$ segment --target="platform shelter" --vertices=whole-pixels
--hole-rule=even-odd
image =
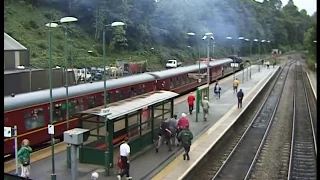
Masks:
[[[161,120],[169,118],[173,116],[174,108],[174,97],[178,96],[178,94],[170,91],[156,91],[141,95],[128,99],[108,104],[106,108],[102,106],[80,112],[81,116],[79,122],[81,128],[90,129],[90,136],[87,142],[80,147],[79,152],[79,159],[80,163],[86,163],[90,164],[101,165],[105,167],[106,175],[109,175],[109,168],[112,168],[114,163],[119,155],[115,152],[118,152],[118,147],[123,141],[125,137],[129,137],[129,143],[131,147],[131,155],[135,154],[153,143],[158,137],[158,131]]]

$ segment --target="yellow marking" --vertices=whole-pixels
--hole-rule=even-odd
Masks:
[[[310,84],[314,95],[316,100],[317,100],[317,95],[315,90],[313,86],[313,84],[311,80],[308,72],[306,70],[306,75],[307,73],[308,80]]]
[[[195,141],[192,145],[190,149],[191,153],[201,142],[205,140],[206,137],[219,127],[222,122],[226,119],[233,113],[234,113],[237,108],[237,104],[236,104],[221,118],[208,130]],[[181,155],[184,153],[181,153],[171,162],[152,178],[152,180],[161,180],[176,168],[180,164],[182,160]],[[264,82],[264,85],[257,91],[259,92],[262,90],[267,83],[273,76],[277,69],[276,70],[271,73],[271,72],[256,85],[249,91],[247,96],[244,97],[244,100],[246,100],[252,92],[256,90],[259,85]],[[199,162],[206,153],[203,153],[200,158],[199,158],[189,167],[187,171],[185,171],[183,175],[179,177],[179,180],[184,178],[187,173]],[[244,112],[247,108],[250,103],[254,100],[257,95],[257,93],[254,98],[251,98],[250,102],[248,102],[246,106],[243,110],[242,112]],[[221,133],[217,139],[211,146],[213,146],[221,137],[225,133]],[[234,119],[238,119],[239,117],[242,113],[239,113],[237,117]],[[267,77],[268,79],[269,80],[265,81],[264,81]],[[209,151],[210,148],[209,148],[205,151]],[[225,131],[229,129],[230,125]]]

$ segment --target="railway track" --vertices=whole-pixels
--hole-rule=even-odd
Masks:
[[[316,135],[314,123],[311,112],[309,99],[307,93],[305,79],[303,75],[302,67],[299,63],[296,67],[296,90],[294,94],[294,104],[293,102],[294,110],[292,132],[291,148],[289,166],[288,175],[287,179],[289,180],[300,179],[298,180],[306,179],[311,180],[316,179],[317,171],[316,163],[317,154]]]
[[[278,105],[289,70],[291,66],[296,61],[288,61],[282,69],[275,82],[270,93],[260,108],[255,116],[252,121],[228,156],[220,167],[215,174],[212,179],[244,179],[248,178],[249,173],[260,150],[263,144],[265,138],[268,133],[271,124]]]

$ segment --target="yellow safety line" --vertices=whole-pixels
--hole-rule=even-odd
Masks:
[[[190,149],[190,153],[194,149],[203,141],[204,141],[207,136],[212,132],[219,127],[222,122],[226,119],[237,109],[237,105],[235,105],[221,118],[209,129],[195,141],[192,145]],[[151,179],[154,180],[160,180],[162,179],[172,171],[182,160],[181,155],[184,153],[180,153],[176,158],[165,167]],[[198,158],[188,169],[182,176],[180,176],[179,180],[184,178],[183,177],[192,169],[202,158]],[[271,71],[269,74],[256,85],[250,90],[248,94],[250,94],[267,78],[271,79],[269,78],[273,77],[271,76],[270,75]],[[252,98],[252,99],[247,105],[245,108],[246,109],[251,102],[252,102],[254,98]],[[244,99],[245,100],[250,96],[245,96]],[[262,86],[259,91],[260,92],[264,86]],[[272,75],[277,71],[274,71],[271,75]],[[222,133],[218,139],[224,134]],[[203,156],[206,154],[205,153],[201,155]],[[267,82],[269,81],[265,81],[265,85]],[[241,114],[237,115],[240,116]]]
[[[317,100],[317,95],[313,86],[313,84],[311,80],[308,72],[306,70],[306,72],[308,79],[308,80],[310,84],[314,95],[316,100]]]

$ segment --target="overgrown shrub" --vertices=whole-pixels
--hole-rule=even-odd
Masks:
[[[47,44],[44,42],[40,42],[38,45],[38,47],[44,50],[48,49],[47,48]]]

